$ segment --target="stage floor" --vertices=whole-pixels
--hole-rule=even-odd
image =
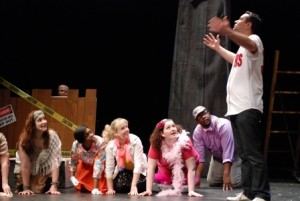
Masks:
[[[200,198],[192,197],[188,197],[186,193],[179,197],[165,197],[147,196],[143,197],[139,196],[130,196],[126,194],[106,195],[93,195],[90,193],[82,193],[77,191],[72,187],[64,189],[60,189],[62,195],[46,195],[42,194],[27,196],[23,196],[14,194],[13,198],[1,197],[0,198],[1,201],[11,201],[9,200],[18,201],[81,201],[87,200],[92,201],[138,201],[136,200],[143,201],[170,201],[171,198],[174,201],[183,201],[181,200],[190,201],[225,201],[227,196],[233,196],[241,191],[241,189],[235,189],[231,191],[224,191],[220,188],[214,188],[208,187],[205,179],[203,177],[202,182],[202,189],[196,188],[196,191],[204,195]],[[279,182],[271,182],[271,187],[272,201],[300,201],[300,183],[296,181],[283,182],[281,181]]]

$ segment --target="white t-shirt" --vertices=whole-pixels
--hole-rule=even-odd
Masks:
[[[237,114],[248,109],[257,109],[263,113],[263,102],[262,98],[263,94],[263,81],[262,74],[264,58],[264,50],[262,42],[258,35],[253,34],[248,37],[255,42],[257,46],[258,50],[254,55],[242,46],[239,47],[232,65],[227,84],[227,112],[225,116]]]

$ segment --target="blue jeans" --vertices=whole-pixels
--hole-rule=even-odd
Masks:
[[[236,151],[237,149],[238,154],[242,161],[241,167],[242,181],[242,186],[243,192],[248,198],[253,199],[256,197],[262,198],[268,201],[272,200],[271,199],[269,181],[267,168],[264,156],[264,133],[262,129],[262,113],[258,110],[254,109],[250,109],[242,112],[236,115],[230,116],[234,136]]]

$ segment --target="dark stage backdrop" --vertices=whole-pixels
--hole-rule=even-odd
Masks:
[[[97,88],[97,127],[96,132],[100,134],[105,124],[110,122],[117,117],[123,117],[129,120],[131,131],[142,138],[146,152],[149,144],[148,139],[156,122],[168,116],[172,69],[174,65],[174,60],[178,59],[177,49],[175,45],[179,35],[177,28],[180,23],[177,16],[184,16],[179,11],[179,2],[185,2],[189,6],[188,1],[170,0],[150,0],[146,1],[134,0],[87,0],[83,1],[73,0],[46,0],[42,1],[34,0],[30,1],[18,0],[0,0],[0,75],[24,91],[28,91],[34,88],[56,90],[58,84],[65,83],[72,88],[79,88],[83,94],[86,88]],[[291,51],[299,47],[298,35],[295,30],[299,20],[296,1],[289,0],[277,3],[254,0],[231,0],[231,20],[237,19],[245,10],[257,11],[264,19],[264,31],[262,36],[265,47],[266,57],[265,75],[267,96],[269,92],[268,87],[273,64],[273,57],[275,48],[281,48],[284,61],[290,64],[298,58],[298,51]],[[194,34],[203,34],[201,27],[205,24],[200,12],[204,8],[200,7],[191,12],[193,21],[201,18],[202,22],[191,21],[196,27],[190,27],[198,31]],[[190,37],[189,42],[197,52],[190,52],[197,55],[202,50],[199,44],[201,36],[195,35],[195,44]],[[198,85],[203,85],[201,74],[209,70],[202,68],[198,69],[196,61],[188,61],[195,64],[193,70],[199,77]],[[203,95],[201,91],[187,93],[196,96],[201,100]],[[207,5],[215,1],[207,0],[202,2]],[[214,12],[209,14],[205,13],[204,18],[208,19]],[[198,100],[189,106],[188,110],[194,107]],[[209,72],[209,76],[214,76],[213,72]],[[221,98],[218,105],[223,105]],[[190,116],[181,118],[192,118],[189,111]],[[203,59],[199,54],[199,60]]]
[[[131,132],[141,136],[145,145],[145,152],[148,148],[148,139],[154,125],[159,119],[167,117],[168,113],[169,89],[178,5],[177,0],[166,0],[134,1],[118,0],[110,1],[106,0],[96,1],[91,0],[83,1],[70,0],[62,1],[49,0],[43,1],[34,0],[29,2],[20,0],[15,1],[3,0],[0,4],[0,20],[1,24],[0,35],[0,75],[24,91],[29,91],[33,88],[50,88],[56,92],[58,84],[65,83],[72,88],[79,88],[82,94],[88,88],[97,88],[97,133],[100,134],[105,124],[110,123],[114,118],[121,117],[128,119]]]

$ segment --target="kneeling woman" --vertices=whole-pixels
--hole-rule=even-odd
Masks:
[[[165,186],[169,186],[169,189],[159,192],[156,196],[180,196],[184,190],[183,188],[186,184],[188,187],[188,195],[191,196],[202,197],[202,195],[194,191],[195,183],[195,171],[199,158],[198,152],[194,148],[192,142],[189,137],[185,132],[179,133],[172,119],[163,119],[156,125],[150,137],[150,147],[148,152],[147,181],[147,188],[145,192],[138,194],[141,195],[152,195],[153,185],[154,181]],[[155,175],[156,166],[158,166],[158,171]]]
[[[105,194],[107,190],[106,184],[105,171],[104,173],[105,165],[105,151],[106,143],[103,138],[94,134],[92,130],[85,125],[81,125],[75,130],[74,135],[75,140],[72,145],[71,154],[70,170],[71,172],[71,181],[77,190],[84,192],[90,192],[93,194]]]
[[[143,146],[141,141],[139,137],[131,133],[130,133],[127,120],[122,118],[116,118],[110,125],[106,125],[104,130],[102,136],[109,141],[106,148],[106,175],[108,191],[107,194],[123,193],[127,193],[130,195],[138,195],[138,191],[144,191],[146,187],[146,182],[145,177],[147,164],[147,160],[146,156],[143,151]]]
[[[57,133],[53,130],[48,128],[47,121],[44,113],[40,110],[30,112],[26,120],[25,125],[19,139],[17,145],[18,151],[16,155],[16,161],[21,162],[15,165],[15,172],[18,178],[17,182],[20,186],[17,186],[18,193],[22,195],[29,195],[38,193],[57,194],[61,194],[58,190],[59,168],[61,161],[61,142]]]

